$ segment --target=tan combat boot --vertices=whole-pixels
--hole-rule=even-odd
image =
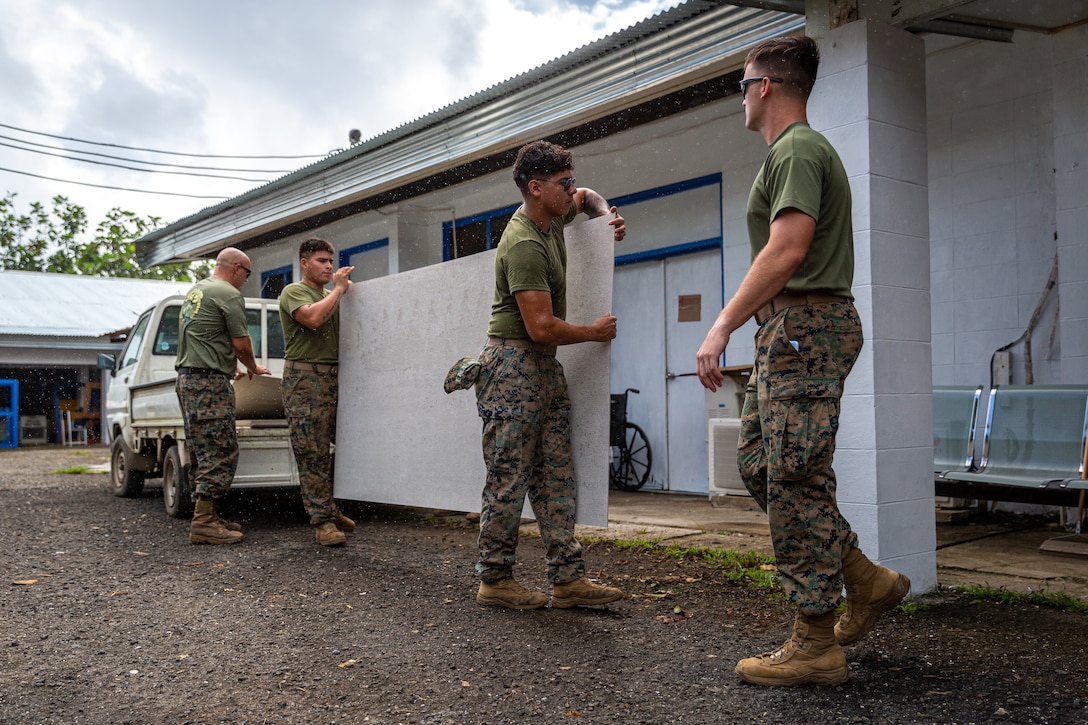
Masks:
[[[898,605],[910,591],[910,581],[906,576],[872,562],[856,547],[843,559],[843,575],[846,592],[846,610],[835,627],[835,636],[841,646],[849,645],[861,639],[873,628],[881,615]]]
[[[542,593],[525,589],[522,585],[512,578],[507,578],[494,582],[485,582],[481,581],[476,599],[477,603],[484,606],[494,606],[522,610],[541,608],[548,602],[548,597]]]
[[[325,521],[315,526],[316,538],[319,544],[323,546],[340,546],[345,544],[346,538],[343,532],[339,530],[334,522],[330,521]]]
[[[342,512],[337,511],[336,517],[333,521],[338,529],[341,531],[349,533],[354,531],[356,525],[354,521],[341,513]]]
[[[552,589],[551,604],[553,608],[565,609],[580,606],[593,606],[606,604],[621,599],[625,596],[623,591],[617,588],[598,585],[592,583],[583,577],[565,584],[555,584]]]
[[[799,611],[795,621],[793,635],[778,650],[742,660],[736,666],[735,671],[742,680],[750,683],[769,686],[793,686],[806,684],[837,685],[845,683],[849,678],[849,669],[841,648],[834,638],[834,612],[818,615],[807,615]]]
[[[189,538],[192,544],[231,544],[240,542],[244,539],[241,532],[227,529],[214,511],[213,501],[209,499],[201,499],[196,502],[193,517],[191,521]]]
[[[217,521],[225,528],[230,531],[240,532],[243,529],[239,523],[228,521],[222,518],[218,513],[213,511],[213,513]]]

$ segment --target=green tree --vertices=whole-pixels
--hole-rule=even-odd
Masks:
[[[39,202],[31,202],[29,213],[19,214],[14,204],[15,193],[8,192],[0,201],[0,269],[52,272],[96,276],[186,281],[198,279],[210,273],[211,265],[207,262],[179,263],[140,268],[136,262],[135,240],[161,226],[161,218],[153,216],[143,218],[132,212],[113,207],[95,228],[93,235],[88,234],[88,221],[85,209],[60,195],[54,197],[49,207]]]

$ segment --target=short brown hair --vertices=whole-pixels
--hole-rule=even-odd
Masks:
[[[513,170],[513,175],[515,183],[523,194],[528,194],[528,182],[535,178],[549,177],[553,174],[573,169],[573,161],[572,154],[561,146],[542,140],[527,144],[520,149]]]
[[[762,42],[750,50],[745,60],[746,65],[750,64],[758,66],[761,71],[769,75],[782,78],[784,86],[790,87],[804,99],[808,98],[816,80],[820,57],[819,49],[815,40],[804,35],[773,38]]]
[[[333,246],[327,241],[323,239],[315,237],[311,237],[302,242],[299,247],[299,259],[308,259],[316,253],[320,251],[335,253]]]

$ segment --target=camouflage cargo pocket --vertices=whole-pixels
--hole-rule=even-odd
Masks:
[[[770,441],[768,456],[768,474],[771,479],[782,481],[799,481],[830,469],[834,453],[840,406],[841,382],[837,379],[812,379],[779,381],[772,385],[770,391],[771,430],[765,431]]]

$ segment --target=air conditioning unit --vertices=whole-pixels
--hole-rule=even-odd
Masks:
[[[713,418],[708,420],[708,445],[709,495],[711,504],[721,503],[720,498],[726,496],[749,496],[748,492],[741,479],[737,459],[737,447],[741,422],[739,418]]]

